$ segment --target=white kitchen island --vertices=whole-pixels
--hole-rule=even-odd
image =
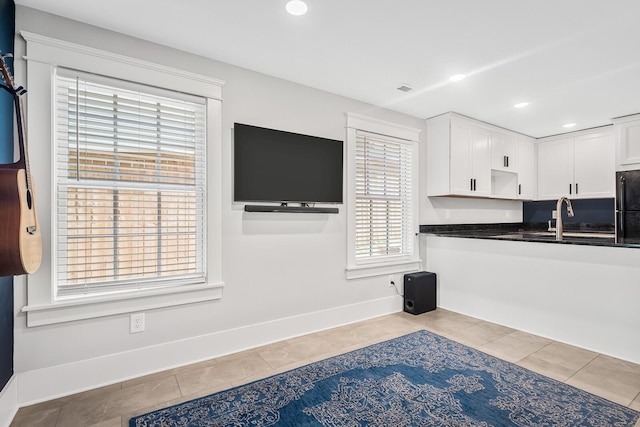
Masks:
[[[421,249],[425,270],[437,273],[438,306],[450,310],[598,352],[640,364],[640,248],[553,244],[549,243],[450,237],[421,234]]]

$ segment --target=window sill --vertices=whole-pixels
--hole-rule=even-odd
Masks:
[[[390,263],[379,263],[367,265],[348,266],[346,269],[346,277],[348,280],[392,274],[414,272],[420,270],[421,266],[421,260],[417,259],[407,260]]]
[[[27,327],[32,327],[100,317],[132,312],[220,299],[222,298],[224,283],[217,283],[148,290],[96,297],[64,300],[48,304],[28,305],[23,307],[21,311],[27,313]]]

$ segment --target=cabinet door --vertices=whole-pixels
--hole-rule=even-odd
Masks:
[[[473,189],[473,194],[477,196],[491,196],[491,136],[490,132],[482,128],[474,128],[471,133],[472,143],[472,167]]]
[[[544,142],[538,144],[538,199],[543,200],[556,199],[562,196],[571,196],[573,192],[573,138],[563,138]]]
[[[523,137],[518,140],[518,190],[517,199],[534,200],[536,195],[535,156],[535,145],[532,141]]]
[[[508,132],[501,132],[493,131],[491,134],[491,153],[492,159],[491,168],[495,170],[499,170],[512,172],[516,172],[518,168],[518,158],[517,154],[518,146],[518,141],[516,135]]]
[[[613,138],[609,132],[599,132],[597,133],[584,135],[576,137],[574,141],[574,178],[575,188],[573,196],[577,198],[602,198],[615,197],[615,155]]]
[[[619,156],[618,162],[620,166],[635,166],[640,165],[640,119],[616,124],[617,132],[617,141]]]
[[[427,120],[427,129],[426,148],[425,142],[421,142],[420,147],[420,154],[421,162],[419,171],[421,176],[426,172],[427,183],[426,184],[427,196],[439,196],[450,195],[451,191],[450,184],[450,164],[451,152],[450,148],[451,128],[451,118],[447,115],[443,115]]]
[[[451,121],[450,162],[450,188],[451,194],[460,195],[473,195],[472,168],[472,126],[462,121],[453,120]]]

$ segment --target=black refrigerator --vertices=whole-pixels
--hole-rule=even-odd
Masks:
[[[616,172],[616,238],[619,243],[632,243],[640,241],[640,170],[631,170],[633,171]]]

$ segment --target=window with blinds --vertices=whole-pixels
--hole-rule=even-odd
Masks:
[[[56,298],[74,297],[158,287],[204,283],[206,273],[205,232],[205,158],[205,101],[201,99],[180,94],[170,94],[151,88],[99,77],[77,75],[67,72],[56,76],[56,216],[55,257]]]
[[[355,195],[356,199],[355,238],[355,262],[380,261],[409,256],[413,253],[412,222],[412,148],[410,143],[383,137],[357,132],[356,137],[355,166]]]

